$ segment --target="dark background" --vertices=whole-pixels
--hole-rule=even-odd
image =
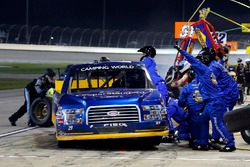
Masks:
[[[191,16],[202,1],[203,0],[106,0],[106,21],[105,28],[108,29],[130,30],[143,31],[152,31],[173,32],[175,21],[187,21]],[[29,25],[44,25],[68,27],[93,28],[102,28],[103,24],[103,0],[29,0]],[[229,0],[206,0],[202,7],[210,7],[212,10],[240,23],[245,22],[245,23],[250,22],[250,9],[239,5]],[[1,0],[0,9],[0,24],[18,24],[22,25],[26,24],[26,0]],[[211,14],[206,18],[213,24],[216,30],[225,30],[238,27],[238,26],[231,23]],[[250,7],[250,0],[236,0],[249,5]],[[197,13],[193,19],[195,21],[199,18]],[[234,33],[239,33],[242,31],[239,30]]]

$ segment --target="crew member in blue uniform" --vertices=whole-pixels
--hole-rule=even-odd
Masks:
[[[167,106],[167,110],[170,118],[171,118],[180,125],[172,129],[169,129],[175,132],[175,134],[177,134],[178,139],[183,140],[188,140],[190,139],[189,126],[187,119],[188,117],[188,113],[183,110],[178,104],[178,100],[177,99],[173,99],[170,97],[169,97]]]
[[[222,118],[221,120],[223,114],[226,109],[225,103],[221,100],[223,95],[223,93],[219,89],[218,84],[215,77],[213,73],[208,66],[211,61],[210,58],[211,52],[200,52],[203,54],[199,54],[196,58],[191,55],[183,50],[177,45],[175,47],[187,60],[190,63],[196,74],[197,81],[199,82],[199,89],[203,99],[205,106],[203,112],[200,114],[199,121],[199,134],[198,140],[194,144],[193,149],[198,150],[208,150],[209,148],[208,142],[209,134],[209,119],[211,119],[212,125],[213,123],[221,136],[226,145],[219,150],[222,152],[230,152],[236,150],[234,140],[231,135],[227,130],[224,125]],[[201,51],[206,50],[205,48]]]
[[[215,76],[218,83],[219,90],[223,93],[223,97],[224,103],[226,104],[227,110],[225,111],[232,111],[237,102],[238,98],[238,89],[237,82],[230,76],[228,74],[225,68],[221,65],[220,60],[222,60],[222,57],[217,56],[213,50],[212,53],[210,57],[212,61],[211,62],[209,65],[210,70],[211,69]],[[212,132],[212,142],[216,143],[220,143],[219,138],[220,140],[220,135],[214,126],[213,125]],[[223,117],[224,114],[220,116]],[[230,135],[233,137],[233,134]]]
[[[164,102],[165,105],[167,106],[168,93],[166,83],[164,79],[158,74],[157,70],[157,66],[155,61],[154,58],[156,55],[156,49],[152,46],[144,46],[137,51],[143,53],[143,55],[140,59],[140,60],[145,66],[147,70],[148,71],[154,85],[158,90],[163,98]],[[170,129],[171,128],[173,128],[173,124],[172,126],[169,116],[168,119]],[[168,113],[167,115],[169,115]]]
[[[156,51],[154,47],[150,46],[144,46],[144,47],[138,50],[138,52],[142,52],[143,54],[143,55],[140,60],[140,61],[144,63],[150,75],[154,85],[155,85],[160,92],[163,97],[166,97],[164,98],[165,102],[168,95],[166,84],[165,80],[158,74],[156,62],[155,62],[154,58],[156,55]]]
[[[192,80],[192,81],[184,86],[181,91],[178,103],[180,107],[186,107],[188,111],[188,118],[187,118],[189,125],[190,137],[191,135],[190,143],[190,147],[193,147],[193,143],[198,139],[199,133],[198,129],[199,125],[198,121],[199,119],[199,114],[202,113],[203,109],[204,109],[205,105],[202,98],[199,88],[199,82],[195,79]],[[190,80],[192,79],[191,77]]]
[[[138,50],[138,52],[142,52],[143,54],[143,55],[140,60],[140,61],[144,63],[147,70],[148,71],[154,85],[158,89],[162,96],[166,105],[166,100],[168,95],[167,88],[165,81],[158,73],[157,70],[156,62],[155,62],[154,58],[156,55],[156,51],[154,47],[150,46],[144,46],[144,47]]]

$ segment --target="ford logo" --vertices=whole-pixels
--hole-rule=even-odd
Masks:
[[[117,111],[111,111],[107,112],[107,115],[110,116],[118,116],[119,114],[119,112]]]

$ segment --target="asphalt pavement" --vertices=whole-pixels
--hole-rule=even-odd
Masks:
[[[108,145],[105,142],[100,145],[90,144],[86,146],[80,146],[67,149],[61,149],[57,147],[55,136],[55,130],[53,127],[47,128],[38,128],[40,127],[28,128],[25,124],[25,115],[17,122],[17,126],[12,127],[8,121],[8,117],[18,109],[24,103],[23,93],[23,89],[16,89],[14,90],[6,90],[0,91],[0,167],[12,166],[25,167],[66,167],[70,166],[75,167],[115,167],[119,166],[128,167],[149,167],[153,166],[166,167],[178,167],[182,166],[189,167],[209,167],[213,166],[226,167],[248,167],[250,164],[250,153],[249,155],[250,146],[244,142],[239,133],[235,134],[237,151],[230,153],[221,153],[216,150],[204,151],[194,151],[188,147],[188,143],[184,141],[180,143],[176,144],[161,143],[159,146],[152,148],[144,147],[139,149],[137,146],[129,147],[123,144],[112,143],[112,145]],[[235,108],[242,107],[250,103],[250,95],[244,104]]]

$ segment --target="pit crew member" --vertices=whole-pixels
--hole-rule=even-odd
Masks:
[[[54,88],[55,75],[56,75],[54,71],[52,69],[48,68],[44,74],[40,77],[27,84],[25,88],[24,89],[24,95],[25,101],[23,105],[13,114],[8,118],[12,126],[16,126],[16,121],[20,118],[26,113],[27,113],[27,125],[30,126],[35,126],[35,125],[30,118],[30,113],[29,115],[30,110],[30,106],[35,99],[39,97],[43,97],[45,96],[47,91],[51,88]]]
[[[187,60],[190,63],[196,74],[196,77],[199,83],[199,89],[203,99],[205,105],[204,109],[199,118],[200,122],[199,131],[199,135],[198,140],[194,144],[193,149],[198,150],[209,150],[209,144],[208,140],[209,136],[209,119],[211,119],[212,124],[214,124],[224,141],[226,145],[218,151],[225,152],[231,152],[236,150],[234,140],[231,135],[227,130],[222,119],[221,120],[223,114],[226,109],[225,103],[221,100],[222,96],[222,92],[220,92],[217,83],[216,79],[214,75],[208,66],[211,61],[209,52],[202,52],[206,49],[204,49],[200,52],[203,54],[199,54],[196,58],[191,55],[183,50],[177,45],[175,47]]]

